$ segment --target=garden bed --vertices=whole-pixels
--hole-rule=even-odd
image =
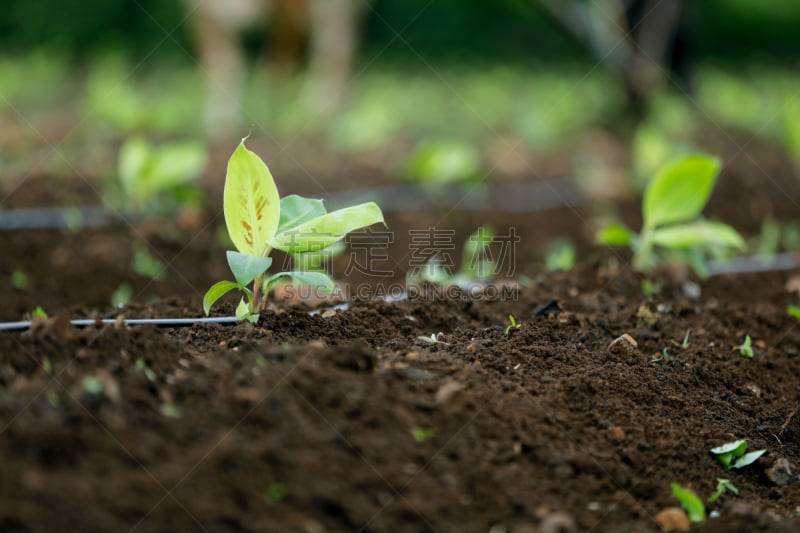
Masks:
[[[223,246],[215,235],[222,216],[211,211],[187,240],[150,226],[93,228],[80,231],[32,230],[0,234],[1,262],[2,320],[17,320],[40,304],[52,318],[36,319],[30,331],[0,334],[0,530],[417,531],[658,531],[657,514],[678,504],[669,485],[674,481],[707,499],[721,478],[731,479],[740,494],[725,493],[709,509],[720,513],[694,529],[705,531],[793,531],[799,528],[800,483],[789,476],[785,485],[772,469],[781,458],[800,468],[800,329],[785,309],[798,301],[794,271],[715,276],[695,288],[663,269],[654,276],[662,290],[649,300],[642,294],[641,277],[623,266],[628,257],[593,248],[588,208],[509,214],[499,209],[480,213],[443,209],[387,214],[395,239],[389,256],[396,265],[408,260],[409,230],[440,226],[454,229],[457,244],[479,224],[516,228],[521,238],[516,261],[531,279],[527,287],[508,282],[504,299],[477,290],[392,302],[351,300],[348,309],[309,314],[307,304],[279,301],[255,324],[201,325],[179,328],[105,326],[76,329],[65,323],[70,318],[130,318],[202,316],[202,294],[212,282],[227,277]],[[725,173],[708,210],[752,235],[766,213],[787,218],[797,210],[778,190],[794,195],[798,188],[790,173],[769,171],[780,181],[760,190],[734,172]],[[568,236],[577,242],[581,260],[573,271],[544,273],[536,263],[553,236]],[[767,452],[753,465],[726,473],[708,450],[736,438]],[[154,282],[130,272],[132,238],[144,238],[167,265],[165,279]],[[133,285],[134,302],[121,310],[109,306],[109,296],[123,281]],[[400,273],[380,281],[357,273],[346,278],[350,285],[402,282]],[[609,344],[624,333],[637,341],[632,352]],[[26,273],[27,288],[13,288],[9,279],[15,270]],[[745,358],[737,347],[750,335],[755,356]],[[233,315],[235,300],[226,299],[214,314]],[[736,209],[743,190],[751,194],[750,210]],[[336,259],[333,274],[344,280],[345,259]],[[505,330],[512,314],[522,326]],[[441,333],[435,343],[418,339]]]

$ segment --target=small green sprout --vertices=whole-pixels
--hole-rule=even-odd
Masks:
[[[789,305],[787,309],[787,314],[792,317],[800,319],[800,307],[792,305]]]
[[[495,230],[489,226],[480,226],[468,237],[463,246],[461,266],[458,272],[454,273],[448,272],[442,258],[436,257],[430,259],[418,273],[409,273],[408,284],[417,284],[422,281],[444,286],[452,286],[467,287],[477,283],[487,282],[492,278],[495,272],[496,265],[489,252],[489,247],[495,236]]]
[[[576,260],[576,249],[573,243],[566,239],[560,238],[551,242],[545,253],[545,266],[548,271],[568,271],[572,269]]]
[[[435,344],[439,343],[439,336],[436,334],[432,334],[428,337],[429,336],[418,336],[416,340],[422,343],[427,344],[435,345]]]
[[[277,503],[285,499],[287,495],[286,489],[284,485],[280,483],[275,482],[270,484],[263,490],[263,495],[265,499],[272,503]]]
[[[176,406],[172,404],[166,403],[161,405],[159,410],[162,415],[168,418],[174,418],[176,419],[181,417],[182,413],[180,409]]]
[[[246,148],[243,139],[229,160],[224,189],[223,207],[228,233],[237,250],[227,252],[228,263],[236,281],[219,281],[208,290],[203,301],[204,312],[208,316],[211,306],[231,289],[245,293],[236,310],[236,316],[241,320],[258,321],[260,314],[266,307],[266,296],[278,281],[287,278],[325,292],[332,292],[336,289],[333,280],[325,272],[306,272],[302,271],[282,272],[267,276],[266,272],[272,264],[270,254],[274,248],[292,255],[319,252],[342,240],[349,232],[378,223],[384,223],[383,213],[373,201],[328,213],[321,200],[309,199],[294,195],[280,198],[275,182],[267,166],[260,157]]]
[[[42,361],[42,370],[47,374],[51,374],[52,372],[52,364],[49,358],[45,357]]]
[[[612,246],[629,246],[634,253],[633,264],[638,271],[648,271],[655,267],[658,261],[655,251],[659,249],[679,256],[686,262],[702,277],[707,277],[706,256],[721,249],[743,250],[746,246],[744,240],[730,225],[706,220],[699,217],[709,199],[721,166],[719,159],[705,155],[689,155],[678,159],[662,168],[648,185],[644,194],[642,212],[644,224],[640,234],[636,234],[628,228],[620,224],[609,225],[600,231],[597,238],[600,243]]]
[[[690,347],[689,337],[691,329],[687,329],[683,340],[681,344],[681,348],[684,350],[688,349],[689,345]]]
[[[681,486],[677,483],[673,482],[671,486],[674,496],[680,501],[681,505],[686,512],[690,521],[694,523],[700,523],[706,521],[706,510],[703,501],[692,491]]]
[[[710,451],[726,471],[732,468],[740,469],[753,463],[767,451],[762,450],[746,453],[747,445],[746,440],[742,439],[724,444],[718,447],[712,448]]]
[[[150,253],[148,244],[142,241],[138,240],[133,242],[133,253],[131,265],[133,271],[140,275],[155,281],[163,281],[166,276],[166,269],[162,261]]]
[[[721,495],[727,491],[738,495],[739,491],[737,487],[735,487],[729,479],[718,478],[715,492],[708,498],[707,503],[711,504],[717,500]]]
[[[92,395],[98,395],[104,392],[104,386],[103,382],[100,378],[92,376],[85,376],[82,381],[82,388],[85,393]]]
[[[514,316],[509,314],[508,318],[510,323],[505,329],[505,335],[508,336],[512,330],[519,329],[521,328],[522,324],[517,322]]]
[[[49,317],[48,316],[41,306],[37,306],[32,312],[31,314],[32,318],[41,318],[45,319]]]
[[[125,307],[131,299],[133,295],[133,289],[130,284],[126,282],[122,282],[114,291],[111,296],[111,305],[118,308]]]
[[[411,431],[412,436],[417,443],[421,443],[425,441],[435,437],[437,435],[437,431],[431,428],[415,427]]]
[[[135,369],[143,372],[148,380],[152,382],[156,382],[156,375],[154,371],[150,368],[148,366],[146,361],[143,357],[139,357],[135,363]]]
[[[47,401],[52,407],[57,408],[61,406],[61,401],[59,396],[54,390],[49,390],[46,395]]]
[[[744,343],[738,346],[734,349],[739,351],[741,355],[749,358],[753,358],[754,354],[752,347],[752,342],[750,336],[746,335]]]
[[[28,287],[28,279],[26,274],[18,269],[11,273],[11,283],[14,288],[21,291],[25,291]]]

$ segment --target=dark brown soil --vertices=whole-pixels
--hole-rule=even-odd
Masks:
[[[353,300],[348,310],[310,314],[281,302],[258,323],[174,329],[108,327],[77,330],[64,324],[67,317],[117,315],[108,305],[110,293],[124,280],[134,286],[135,302],[122,312],[127,316],[200,316],[200,295],[214,281],[228,276],[213,212],[185,239],[178,230],[156,238],[151,227],[94,229],[80,232],[32,231],[0,234],[1,320],[16,320],[40,304],[55,317],[38,321],[30,332],[0,334],[0,531],[512,531],[657,531],[656,514],[678,504],[669,487],[674,480],[707,499],[721,477],[732,480],[740,494],[726,493],[710,507],[721,515],[693,528],[697,531],[795,531],[800,529],[800,481],[777,486],[765,473],[781,457],[800,469],[800,330],[785,309],[798,301],[785,287],[794,272],[716,277],[702,284],[702,295],[692,300],[667,271],[658,276],[664,287],[650,302],[643,297],[638,275],[607,260],[613,254],[590,247],[591,233],[572,209],[525,215],[481,214],[442,211],[393,214],[388,223],[399,236],[408,228],[454,227],[460,239],[480,223],[517,227],[523,240],[518,260],[535,282],[502,300],[479,294],[388,303]],[[535,266],[549,237],[568,234],[580,244],[582,263],[570,273],[543,273]],[[131,238],[139,235],[170,265],[165,281],[152,282],[130,272]],[[750,467],[725,473],[708,451],[713,447],[740,438],[767,453]],[[710,208],[741,228],[758,228],[751,212],[732,220],[729,197],[742,179],[729,172]],[[608,350],[609,343],[626,332],[638,342],[636,351]],[[797,214],[766,190],[761,197],[777,216]],[[27,273],[29,288],[13,289],[8,278],[15,269]],[[750,360],[734,348],[750,334],[756,355]],[[400,264],[407,251],[407,236],[395,243],[391,257]],[[232,314],[232,299],[214,310],[217,314]],[[506,334],[509,313],[523,324]],[[416,339],[442,332],[437,344]],[[798,190],[788,174],[782,189]],[[690,346],[680,347],[688,330]]]

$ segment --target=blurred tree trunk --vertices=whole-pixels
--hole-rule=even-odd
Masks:
[[[305,0],[274,0],[271,19],[267,23],[272,29],[265,53],[270,69],[281,78],[289,78],[299,70],[308,49],[307,45],[311,28],[309,17],[309,2]]]
[[[359,20],[364,0],[310,0],[309,11],[311,27],[310,60],[308,77],[303,93],[304,100],[317,118],[325,121],[342,105],[347,95],[352,65],[357,48]]]
[[[673,61],[683,0],[539,0],[571,34],[588,48],[597,60],[605,64],[622,79],[627,93],[629,112],[639,118],[644,111],[649,98],[666,84]]]

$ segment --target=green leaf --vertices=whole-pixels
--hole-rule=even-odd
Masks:
[[[149,164],[152,151],[152,147],[148,141],[141,137],[135,136],[125,141],[120,150],[118,165],[118,172],[121,185],[125,194],[137,198],[142,198],[142,178],[146,174]]]
[[[800,307],[792,305],[787,306],[787,314],[792,317],[800,319]]]
[[[714,455],[717,460],[726,470],[730,469],[733,459],[740,457],[745,453],[747,446],[746,440],[742,439],[724,444],[718,447],[713,448],[709,451]]]
[[[742,237],[730,226],[723,223],[701,220],[693,222],[656,229],[652,235],[652,242],[656,245],[671,248],[688,248],[708,246],[721,246],[739,249],[744,249],[746,245]]]
[[[277,188],[268,167],[257,155],[246,148],[243,139],[229,160],[224,190],[223,206],[226,223],[229,234],[238,251],[250,256],[263,256],[267,250],[268,242],[275,234],[278,226],[280,214],[280,202]]]
[[[288,195],[280,200],[280,219],[277,231],[279,233],[289,230],[299,225],[326,214],[326,210],[322,200],[305,198],[297,195]]]
[[[710,504],[717,500],[725,491],[729,491],[737,495],[739,492],[738,488],[733,485],[728,479],[718,478],[715,492],[708,498],[707,502]]]
[[[351,207],[338,210],[308,221],[288,231],[283,232],[270,239],[269,243],[273,248],[290,253],[301,253],[320,250],[342,239],[349,232],[377,223],[384,223],[383,215],[379,207],[373,201]]]
[[[195,141],[183,141],[162,146],[152,154],[149,173],[146,178],[149,189],[154,192],[166,190],[187,183],[200,175],[206,168],[208,161],[208,156],[206,148],[202,143]]]
[[[767,451],[765,450],[760,450],[756,451],[747,453],[742,456],[731,465],[731,467],[739,469],[749,465],[756,461],[760,457]]]
[[[333,280],[328,274],[321,272],[296,272],[280,272],[269,277],[264,281],[265,293],[269,291],[276,282],[282,278],[290,278],[296,282],[322,291],[328,293],[332,293],[335,289],[335,284]]]
[[[258,276],[262,275],[272,265],[272,259],[268,257],[258,257],[247,255],[233,251],[227,251],[227,260],[230,268],[236,279],[238,285],[244,287],[252,281]]]
[[[660,225],[691,220],[699,215],[709,199],[721,166],[719,159],[705,155],[689,155],[677,160],[663,168],[650,183],[645,192],[643,202],[643,215],[645,228],[654,228]]]
[[[686,512],[690,521],[694,523],[705,522],[706,516],[705,506],[701,499],[696,496],[692,491],[682,487],[677,483],[673,482],[671,485],[672,491],[676,498],[680,501],[681,505]]]
[[[228,292],[234,289],[239,289],[240,287],[237,283],[230,281],[221,281],[214,284],[206,293],[203,299],[203,306],[205,315],[209,314],[211,306],[220,298]]]
[[[612,246],[630,246],[633,240],[634,233],[625,226],[621,224],[612,224],[600,230],[597,235],[597,243]]]
[[[253,323],[257,323],[260,317],[259,313],[252,313],[249,306],[243,297],[237,307],[235,313],[237,319],[242,320],[247,320]]]

